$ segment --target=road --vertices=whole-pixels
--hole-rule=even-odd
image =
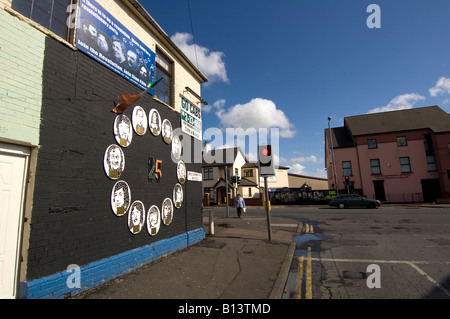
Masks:
[[[272,216],[287,217],[301,221],[303,225],[302,232],[295,238],[296,248],[283,299],[379,299],[384,298],[395,299],[450,298],[450,208],[424,207],[401,205],[386,205],[377,209],[338,209],[325,206],[312,206],[272,207]],[[264,214],[263,210],[259,208],[248,208],[248,214]]]
[[[375,299],[386,298],[393,299],[450,298],[450,208],[437,208],[397,206],[393,205],[376,209],[345,209],[341,210],[327,207],[283,208],[274,209],[271,215],[296,215],[304,224],[302,234],[296,238],[297,247],[286,289],[285,298],[340,299]]]

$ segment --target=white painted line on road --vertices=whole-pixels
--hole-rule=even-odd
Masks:
[[[271,225],[275,227],[291,227],[295,228],[299,225],[295,224],[282,224],[272,223]]]
[[[355,259],[345,259],[323,258],[313,258],[312,261],[339,262],[357,263],[380,264],[406,264],[410,266],[432,283],[444,293],[448,296],[450,296],[450,292],[445,288],[437,282],[430,276],[416,265],[419,264],[432,264],[432,262],[422,261],[410,261],[388,260],[377,260]],[[447,264],[450,262],[442,262]]]
[[[437,282],[431,277],[426,273],[414,264],[412,263],[408,263],[408,264],[422,275],[426,277],[429,281],[433,283],[442,291],[448,296],[450,296],[450,292]]]

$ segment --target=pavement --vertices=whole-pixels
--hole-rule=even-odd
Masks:
[[[266,213],[262,208],[251,214],[244,213],[243,218],[238,218],[234,208],[230,206],[229,217],[225,214],[225,210],[204,207],[203,224],[206,235],[205,239],[196,244],[152,262],[100,286],[72,298],[77,299],[281,299],[295,249],[294,237],[302,231],[303,224],[295,219],[271,216],[271,241],[269,237]],[[214,227],[210,228],[210,210],[213,214]]]

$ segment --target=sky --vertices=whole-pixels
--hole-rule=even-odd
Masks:
[[[346,116],[438,105],[449,114],[450,105],[450,0],[283,0],[276,1],[260,0],[165,0],[139,0],[146,10],[210,81],[201,86],[201,96],[209,105],[202,105],[202,121],[205,140],[210,140],[214,148],[237,146],[237,142],[226,140],[226,129],[241,128],[246,132],[259,132],[260,128],[268,128],[269,135],[278,132],[269,142],[279,142],[278,155],[280,165],[290,167],[289,173],[326,178],[324,140],[324,131],[330,123],[331,127],[342,127]],[[244,149],[250,160],[256,160],[256,149],[247,137]],[[223,137],[206,135],[213,127],[223,131]],[[236,134],[236,139],[243,138]]]

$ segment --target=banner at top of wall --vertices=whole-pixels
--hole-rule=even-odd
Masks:
[[[147,87],[147,83],[151,81],[155,81],[155,53],[152,51],[140,41],[127,29],[94,0],[80,0],[79,13],[76,41],[76,47],[94,59],[133,83],[144,89]],[[148,92],[154,95],[155,91],[153,89]]]

